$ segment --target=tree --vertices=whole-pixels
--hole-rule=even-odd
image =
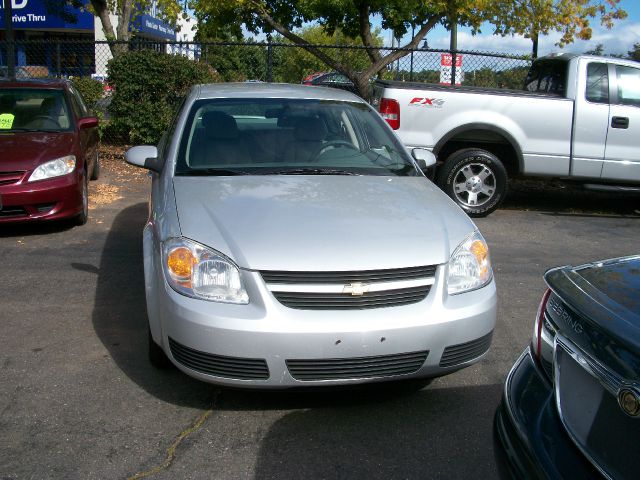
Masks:
[[[585,51],[585,54],[589,55],[593,55],[602,56],[604,53],[604,48],[603,44],[597,44],[595,48],[594,49]]]
[[[533,58],[537,58],[539,36],[554,31],[562,33],[562,37],[556,45],[562,47],[572,42],[576,38],[587,40],[591,38],[592,32],[590,21],[599,18],[602,25],[610,29],[615,21],[627,18],[627,12],[619,7],[620,0],[515,0],[500,2],[496,4],[495,18],[492,22],[496,28],[495,33],[505,36],[511,34],[520,34],[532,40],[532,52]]]
[[[635,43],[632,50],[628,51],[628,58],[632,60],[640,61],[640,43]]]
[[[382,28],[392,30],[395,38],[401,38],[414,26],[416,32],[414,37],[401,47],[405,49],[415,49],[430,30],[438,24],[449,25],[450,18],[460,24],[478,28],[482,21],[490,18],[494,8],[487,8],[499,0],[331,0],[192,0],[191,5],[200,24],[233,25],[239,34],[243,25],[249,32],[276,32],[289,41],[302,47],[332,69],[342,72],[353,81],[362,96],[368,96],[369,79],[396,60],[408,54],[408,50],[398,49],[381,53],[371,21],[372,16],[377,15],[382,19]],[[367,63],[363,69],[351,64],[349,59],[343,59],[333,50],[316,47],[300,35],[299,30],[306,22],[316,22],[329,36],[339,31],[348,37],[359,39],[366,50]]]
[[[151,5],[153,0],[110,0],[90,0],[91,8],[92,12],[100,19],[105,35],[108,41],[119,41],[128,42],[131,38],[130,24],[131,20],[148,9]],[[182,7],[178,0],[157,0],[156,4],[162,18],[172,25],[176,23],[178,16],[182,11]],[[126,50],[126,45],[118,45],[110,44],[111,51],[114,56],[118,53]],[[118,23],[115,29],[110,17],[112,14],[117,16]],[[59,0],[48,0],[51,1],[61,1]]]
[[[326,70],[327,66],[322,60],[296,45],[291,47],[277,47],[278,54],[274,67],[274,79],[279,82],[298,83],[307,75],[316,72]],[[362,41],[347,36],[341,30],[337,29],[330,35],[319,25],[312,25],[303,28],[299,34],[301,38],[313,45],[331,45],[362,46]],[[356,72],[365,70],[369,65],[369,57],[364,49],[342,49],[339,54],[341,63],[348,64]],[[383,41],[378,32],[373,32],[373,42],[378,47],[382,47]],[[280,36],[274,38],[274,42],[293,43]]]

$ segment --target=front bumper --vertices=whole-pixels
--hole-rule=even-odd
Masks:
[[[508,375],[501,404],[495,413],[493,429],[494,452],[501,478],[506,479],[558,479],[562,478],[599,479],[604,478],[578,449],[567,434],[557,413],[552,385],[536,365],[528,348],[519,358]]]
[[[455,296],[447,296],[443,290],[445,268],[439,268],[434,285],[425,300],[409,305],[361,310],[308,310],[289,308],[279,303],[267,288],[258,272],[243,272],[243,279],[251,300],[249,305],[229,305],[193,299],[176,293],[165,281],[162,272],[155,272],[158,288],[147,289],[147,300],[152,333],[155,340],[179,369],[201,380],[224,385],[260,388],[283,388],[351,384],[376,381],[440,376],[468,366],[483,357],[489,347],[496,318],[496,294],[494,281],[482,289]],[[255,368],[255,361],[264,361],[268,371],[268,377],[258,379],[234,378],[233,373],[221,376],[204,373],[200,366],[209,363],[213,355],[231,369]],[[446,347],[454,347],[454,362],[441,366],[441,360]],[[307,368],[325,368],[323,378],[308,376],[303,378]],[[403,368],[427,351],[426,360],[419,359],[415,369],[408,373]],[[372,373],[353,378],[345,378],[350,368]],[[185,348],[190,361],[184,362]],[[292,373],[293,364],[298,365],[296,372]]]
[[[2,204],[0,211],[0,223],[25,222],[47,220],[57,220],[72,217],[82,212],[82,189],[80,176],[75,170],[73,173],[59,177],[30,183],[25,181],[20,183],[0,186],[0,200]]]

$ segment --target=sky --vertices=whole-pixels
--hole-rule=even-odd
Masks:
[[[539,37],[539,56],[554,52],[562,51],[580,53],[593,49],[599,44],[604,45],[604,54],[620,53],[625,54],[631,49],[635,43],[640,43],[640,0],[621,0],[620,7],[627,11],[628,17],[624,20],[615,22],[612,29],[608,30],[600,25],[598,20],[590,22],[594,33],[590,41],[577,40],[562,49],[555,46],[561,35],[556,33]],[[474,50],[490,52],[531,54],[532,46],[531,40],[520,36],[511,36],[503,37],[491,34],[493,30],[488,24],[481,29],[483,33],[473,36],[470,29],[459,27],[457,41],[459,50]],[[442,49],[449,49],[450,33],[442,27],[438,26],[430,31],[426,36],[429,48]],[[391,32],[384,32],[385,45],[391,45]],[[410,40],[410,34],[402,40],[402,44]]]

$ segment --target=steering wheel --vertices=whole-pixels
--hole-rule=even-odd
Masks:
[[[359,148],[352,144],[351,142],[343,140],[333,140],[324,145],[323,145],[321,149],[316,153],[312,159],[312,161],[317,161],[327,150],[343,147],[351,149],[359,152]]]
[[[56,129],[61,128],[58,122],[50,117],[45,115],[38,115],[31,120],[25,127],[28,128]]]

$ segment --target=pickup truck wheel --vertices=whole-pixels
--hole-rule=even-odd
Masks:
[[[498,207],[506,195],[507,187],[507,176],[506,169],[498,158],[490,152],[480,149],[465,149],[452,153],[438,172],[437,182],[441,189],[451,197],[469,216],[480,217],[488,215]]]

